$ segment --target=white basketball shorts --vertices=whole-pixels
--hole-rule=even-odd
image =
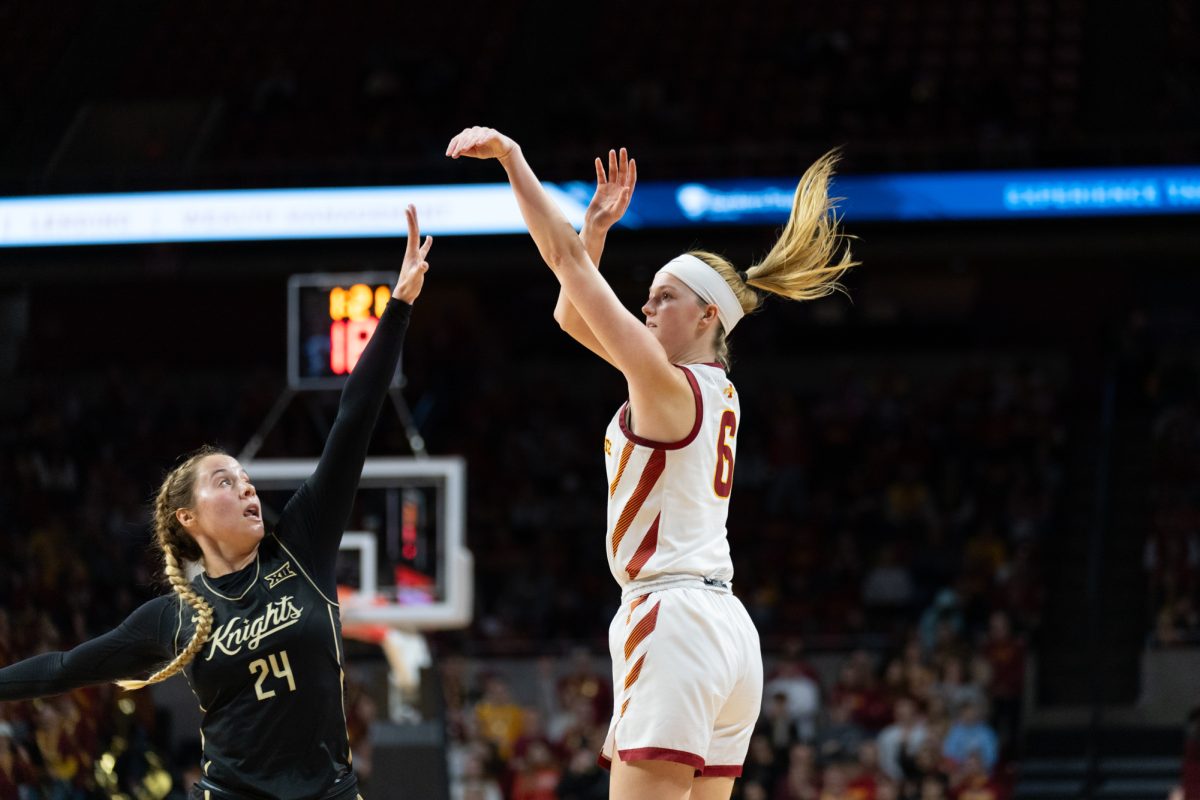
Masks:
[[[761,706],[763,671],[759,636],[741,601],[729,592],[703,588],[681,587],[664,589],[626,600],[610,626],[609,638],[614,680],[614,711],[599,764],[609,768],[615,750],[622,761],[665,760],[693,766],[698,777],[739,777]]]

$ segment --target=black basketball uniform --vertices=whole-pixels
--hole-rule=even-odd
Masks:
[[[345,386],[338,413],[315,472],[288,500],[274,532],[266,534],[251,565],[218,578],[198,575],[192,585],[215,610],[211,636],[184,672],[203,711],[201,780],[191,792],[199,800],[231,800],[269,798],[338,800],[357,797],[345,719],[343,685],[343,647],[336,595],[335,559],[350,512],[372,432],[398,364],[412,306],[393,298]],[[117,629],[66,652],[46,653],[0,670],[0,702],[49,695],[88,685],[145,675],[174,658],[190,641],[193,629],[192,609],[172,592],[138,607]]]

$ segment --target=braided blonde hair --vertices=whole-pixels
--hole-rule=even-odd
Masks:
[[[187,646],[170,662],[144,680],[121,680],[116,683],[125,690],[135,690],[164,680],[183,670],[194,659],[209,637],[213,622],[213,609],[203,597],[197,593],[187,579],[180,561],[202,561],[203,554],[198,544],[183,528],[176,516],[176,510],[190,506],[198,464],[206,457],[212,455],[226,455],[222,450],[206,445],[188,456],[186,460],[170,472],[163,481],[156,495],[154,506],[155,541],[162,553],[165,577],[174,592],[193,609],[194,632]]]
[[[846,289],[837,281],[850,268],[857,265],[845,240],[851,238],[841,232],[835,208],[836,198],[829,198],[829,187],[838,158],[837,150],[825,154],[806,170],[797,186],[789,218],[775,245],[761,261],[741,274],[725,257],[706,251],[691,251],[692,255],[704,261],[725,279],[747,315],[759,308],[765,298],[754,289],[799,301],[816,299]],[[719,324],[715,343],[718,360],[728,369],[729,350],[724,329]]]

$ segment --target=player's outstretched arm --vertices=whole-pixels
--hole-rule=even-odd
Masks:
[[[544,190],[516,142],[492,129],[476,127],[464,130],[451,141],[446,152],[449,157],[498,158],[506,171],[526,224],[545,262],[554,272],[564,292],[629,383],[630,401],[639,417],[643,435],[653,438],[679,438],[663,432],[679,428],[686,417],[688,430],[694,418],[694,397],[683,373],[671,365],[659,341],[622,304],[594,266],[581,241],[563,213]]]
[[[337,414],[316,469],[287,503],[278,525],[279,536],[290,549],[297,548],[301,558],[307,556],[316,579],[331,597],[336,590],[333,562],[351,509],[372,434],[399,362],[413,304],[420,295],[429,266],[426,257],[432,245],[431,236],[420,243],[417,213],[411,204],[406,210],[408,233],[405,253],[393,297],[343,389]]]
[[[188,633],[179,633],[178,607],[170,594],[150,601],[137,609],[115,630],[84,643],[69,651],[44,653],[0,669],[0,701],[13,701],[57,694],[81,687],[131,678],[153,671],[174,658],[174,639],[186,642]]]
[[[636,185],[637,173],[636,161],[629,158],[626,148],[621,148],[619,155],[615,150],[609,150],[607,174],[602,159],[595,159],[597,185],[594,195],[586,211],[580,237],[594,265],[599,268],[608,230],[622,218],[629,205]],[[565,294],[561,289],[553,316],[565,332],[612,365],[612,359]]]

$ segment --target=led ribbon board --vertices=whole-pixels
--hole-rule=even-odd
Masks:
[[[107,244],[382,237],[401,237],[405,231],[404,207],[411,202],[419,207],[423,232],[435,235],[517,234],[526,232],[516,203],[507,184],[281,190],[245,190],[48,196],[0,198],[0,247],[35,247]],[[1173,215],[1200,213],[1200,166],[842,176],[835,181],[833,194],[844,198],[840,207],[847,221],[995,220],[1060,217]],[[798,177],[694,182],[642,182],[621,225],[632,228],[670,228],[696,226],[781,224],[787,217]],[[594,185],[581,182],[547,188],[573,225],[580,226]]]

